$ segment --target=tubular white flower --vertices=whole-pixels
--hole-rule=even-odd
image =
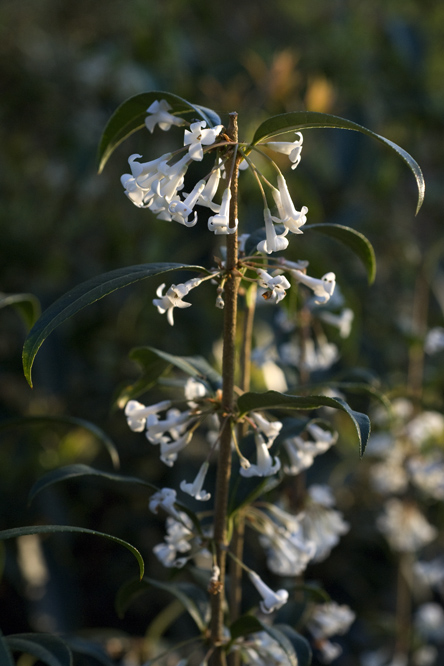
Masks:
[[[320,304],[324,304],[328,302],[332,295],[333,295],[336,283],[336,277],[334,273],[330,272],[326,274],[320,279],[313,278],[305,274],[298,270],[291,270],[291,273],[297,280],[313,290],[315,297],[315,303]]]
[[[192,438],[192,432],[188,432],[179,437],[169,441],[162,437],[160,444],[160,460],[168,466],[172,467],[177,458],[178,453],[188,445]]]
[[[180,485],[181,490],[195,498],[197,500],[202,501],[206,501],[211,498],[211,494],[204,490],[202,488],[209,466],[209,462],[204,462],[201,466],[197,475],[193,483],[187,483],[183,480]]]
[[[190,158],[197,161],[201,161],[203,158],[203,150],[202,145],[209,145],[213,144],[223,128],[223,125],[218,125],[213,128],[203,129],[207,126],[205,121],[198,121],[190,125],[190,130],[185,130],[184,139],[184,146],[189,146],[189,154]]]
[[[159,420],[157,414],[148,415],[146,427],[147,427],[146,438],[153,444],[157,444],[170,441],[170,438],[165,438],[165,433],[170,433],[172,439],[176,440],[181,436],[189,424],[190,418],[190,410],[183,412],[177,409],[173,408],[167,411],[167,418],[164,420]]]
[[[262,269],[257,269],[257,272],[260,278],[259,281],[259,285],[267,290],[263,297],[267,300],[271,298],[275,299],[275,302],[278,303],[285,297],[287,288],[288,290],[291,286],[285,276],[281,275],[272,276],[266,271]]]
[[[216,213],[220,212],[221,205],[213,202],[213,199],[217,192],[221,176],[221,169],[216,167],[211,174],[203,190],[200,195],[198,200],[198,204],[209,208]]]
[[[393,498],[386,502],[384,509],[384,513],[377,519],[377,527],[381,531],[388,541],[392,549],[399,552],[416,552],[436,538],[438,533],[436,529],[430,524],[414,503],[403,502],[397,499]]]
[[[288,246],[289,242],[285,237],[289,231],[287,227],[282,235],[278,235],[275,228],[269,208],[264,208],[264,215],[266,235],[266,239],[258,243],[257,250],[268,254],[279,251],[285,250]]]
[[[146,406],[135,400],[129,400],[126,405],[124,412],[127,419],[128,425],[132,431],[141,432],[145,429],[146,419],[151,414],[156,414],[161,411],[168,409],[171,405],[171,401],[167,400],[150,406]]]
[[[181,118],[173,115],[168,111],[172,108],[168,102],[164,99],[160,100],[161,101],[155,100],[146,111],[150,115],[146,117],[145,124],[148,130],[153,133],[156,124],[158,124],[159,128],[164,131],[168,131],[172,125],[179,126],[183,125],[186,122]]]
[[[340,314],[336,314],[327,311],[323,311],[319,314],[319,318],[323,321],[329,324],[338,328],[340,337],[345,338],[349,337],[351,330],[352,324],[354,317],[353,311],[349,308],[344,308]]]
[[[148,192],[142,189],[137,183],[135,178],[129,174],[123,174],[120,179],[122,184],[125,189],[125,194],[133,204],[140,208],[149,208],[152,202],[152,195]]]
[[[219,213],[213,216],[210,216],[208,222],[208,229],[216,234],[214,235],[226,235],[235,233],[238,225],[237,219],[234,227],[229,227],[229,216],[231,196],[231,190],[228,186],[225,190],[222,196],[222,200]]]
[[[169,211],[172,216],[172,219],[188,227],[194,226],[197,222],[197,214],[195,211],[193,220],[189,221],[189,217],[193,211],[194,207],[198,201],[200,195],[203,191],[205,187],[205,181],[201,180],[195,186],[192,191],[183,202],[181,201],[174,201],[169,204]]]
[[[260,476],[258,477],[270,476],[278,472],[281,466],[280,460],[276,457],[273,459],[263,438],[259,433],[255,433],[255,439],[257,459],[257,464],[252,464],[247,468],[241,466],[240,470],[240,474],[245,477]]]
[[[289,595],[287,590],[281,589],[275,592],[264,583],[257,573],[249,570],[248,574],[251,581],[263,599],[260,603],[260,607],[263,612],[268,614],[282,607],[288,600]]]
[[[164,488],[152,495],[149,501],[149,508],[153,513],[157,514],[159,508],[162,508],[164,511],[177,520],[181,520],[180,512],[175,507],[176,497],[177,495],[175,490],[170,488]]]
[[[160,314],[167,313],[167,318],[170,325],[174,325],[173,309],[177,307],[181,309],[186,308],[191,306],[191,303],[185,302],[182,299],[194,288],[200,285],[202,281],[200,278],[194,278],[186,282],[176,285],[172,284],[165,294],[162,293],[166,285],[164,283],[158,287],[156,293],[159,298],[152,300],[153,304],[157,307]]]
[[[283,444],[288,456],[289,464],[284,466],[284,472],[289,475],[295,476],[303,470],[307,469],[314,463],[314,454],[309,448],[307,451],[307,442],[301,436],[294,436],[284,440]]]
[[[328,638],[334,635],[346,633],[356,618],[356,614],[346,605],[339,605],[333,601],[316,606],[307,626],[315,639],[319,639]]]
[[[289,156],[290,160],[293,164],[292,163],[291,169],[295,169],[298,165],[301,159],[301,154],[303,141],[303,137],[300,132],[296,132],[296,135],[300,138],[292,142],[266,142],[266,146],[272,150]]]
[[[303,233],[300,229],[306,222],[306,215],[309,209],[305,206],[299,211],[297,211],[292,200],[285,180],[281,173],[277,178],[278,189],[273,188],[272,192],[280,217],[280,218],[273,217],[274,221],[284,224],[291,232],[297,234]]]
[[[271,422],[266,419],[259,413],[253,412],[250,416],[255,423],[258,427],[261,432],[268,438],[267,444],[267,448],[271,447],[279,433],[282,428],[282,422],[276,421]]]
[[[348,532],[349,526],[344,520],[340,512],[330,508],[334,502],[333,496],[329,487],[324,485],[314,484],[308,490],[309,499],[305,507],[304,514],[301,521],[305,538],[316,543],[316,551],[312,561],[317,562],[323,561],[330,553],[332,548],[338,544],[340,536]]]

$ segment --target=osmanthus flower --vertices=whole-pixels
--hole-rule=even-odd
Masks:
[[[352,324],[354,319],[354,315],[353,311],[349,308],[344,308],[340,314],[335,314],[331,312],[323,310],[318,315],[321,320],[329,324],[338,328],[340,337],[345,339],[349,337],[351,330]]]
[[[284,472],[289,475],[298,475],[302,470],[307,469],[313,464],[315,456],[322,454],[330,448],[337,441],[337,433],[324,429],[316,423],[310,423],[306,429],[312,439],[306,439],[297,435],[287,438],[282,442],[287,453],[289,461],[289,465],[284,466]]]
[[[328,486],[319,484],[314,484],[308,488],[307,494],[308,494],[301,523],[303,528],[304,535],[306,539],[314,542],[316,546],[316,551],[312,561],[318,562],[323,561],[330,553],[333,547],[337,545],[341,536],[349,531],[349,525],[344,520],[342,514],[338,511],[331,508],[334,504],[334,498],[330,488]]]
[[[329,369],[339,358],[339,351],[337,346],[322,337],[316,341],[309,337],[305,340],[303,350],[297,343],[283,343],[279,348],[279,354],[281,361],[287,365],[292,365],[310,372]]]
[[[259,540],[266,553],[268,567],[273,573],[283,576],[296,576],[303,572],[314,555],[316,550],[316,545],[305,538],[301,524],[302,514],[292,515],[274,505],[268,505],[267,509],[271,516],[259,511],[255,512],[252,524],[260,533]]]
[[[162,438],[160,445],[160,460],[170,467],[172,467],[177,459],[178,453],[184,449],[188,445],[192,438],[192,432],[186,432],[186,433],[169,441],[165,438]]]
[[[409,421],[405,429],[407,436],[414,446],[419,447],[429,443],[441,443],[444,438],[444,417],[441,413],[434,411],[424,411]]]
[[[263,612],[268,614],[282,607],[288,600],[288,591],[284,589],[279,589],[276,593],[262,581],[258,574],[250,570],[248,573],[250,580],[256,588],[259,593],[262,597],[262,601],[260,603],[260,608]]]
[[[221,168],[217,167],[212,171],[204,188],[199,196],[198,203],[199,205],[204,206],[210,208],[213,212],[218,213],[220,212],[221,204],[216,204],[213,200],[217,192],[219,186],[221,175]]]
[[[177,494],[175,490],[170,488],[163,488],[152,495],[149,501],[149,508],[153,513],[157,514],[160,507],[161,508],[172,517],[177,520],[181,521],[181,513],[176,509],[175,504],[177,498]]]
[[[211,498],[211,494],[204,490],[203,489],[203,485],[209,466],[209,462],[204,462],[201,466],[195,479],[193,483],[187,483],[183,480],[180,485],[181,490],[195,498],[197,500],[202,501],[206,501]]]
[[[204,398],[207,394],[207,388],[203,382],[195,379],[194,377],[189,377],[186,382],[184,389],[184,395],[190,407],[197,407],[196,399]]]
[[[255,433],[256,455],[257,460],[256,464],[251,464],[244,458],[241,462],[240,474],[245,477],[251,477],[256,476],[261,477],[270,476],[278,472],[281,466],[280,460],[276,457],[273,459],[269,452],[267,445],[264,439],[260,433]]]
[[[303,137],[301,132],[295,132],[298,137],[294,142],[283,142],[268,141],[263,144],[272,150],[289,156],[289,158],[292,163],[291,169],[295,169],[298,165],[301,159],[301,153],[303,145]]]
[[[431,588],[440,590],[442,597],[444,590],[444,557],[438,557],[429,561],[419,561],[414,564],[414,572],[419,581]]]
[[[190,125],[190,130],[185,130],[184,141],[184,146],[189,146],[189,155],[191,159],[198,161],[202,161],[203,157],[203,150],[202,146],[210,145],[214,143],[217,137],[221,132],[223,128],[223,125],[218,125],[213,128],[206,129],[206,121],[198,121]]]
[[[304,233],[299,229],[306,223],[308,208],[304,205],[301,211],[297,211],[291,198],[287,184],[282,174],[279,174],[277,178],[278,189],[273,188],[272,193],[278,211],[279,217],[275,217],[271,218],[277,223],[284,224],[287,229],[293,233],[297,234]]]
[[[186,430],[192,420],[191,410],[187,410],[183,412],[176,408],[172,408],[167,411],[165,419],[161,420],[156,413],[147,417],[146,428],[146,437],[150,443],[155,444],[160,444],[160,443],[178,439]]]
[[[437,500],[444,500],[444,460],[442,454],[436,452],[426,458],[420,456],[416,456],[408,460],[407,465],[413,484],[424,493]]]
[[[251,412],[250,416],[260,431],[268,438],[266,444],[268,449],[271,447],[279,433],[282,428],[282,422],[278,421],[269,421],[259,413],[255,412]]]
[[[380,531],[386,538],[390,546],[394,551],[403,552],[409,552],[413,553],[418,551],[437,537],[437,531],[427,520],[414,503],[392,498],[386,502],[384,509],[384,513],[377,518],[377,526]]]
[[[424,349],[425,353],[431,355],[435,354],[444,350],[444,327],[434,327],[427,332],[424,343]]]
[[[170,325],[174,325],[174,320],[173,311],[176,307],[181,309],[186,308],[191,306],[191,304],[182,300],[193,289],[201,284],[202,279],[198,278],[192,278],[186,282],[175,285],[171,285],[164,295],[163,293],[166,286],[165,282],[159,286],[156,292],[158,298],[152,300],[153,304],[157,307],[160,314],[167,313],[167,319]]]
[[[145,120],[145,124],[148,130],[153,133],[156,123],[162,131],[168,131],[172,125],[179,126],[185,124],[185,120],[168,112],[172,108],[164,98],[160,100],[156,100],[151,104],[147,110],[148,115]]]
[[[266,235],[266,239],[258,243],[257,247],[257,251],[269,254],[284,250],[288,247],[289,241],[285,236],[289,233],[287,227],[281,235],[277,234],[269,208],[264,208],[264,215]]]
[[[195,186],[190,194],[186,198],[184,201],[172,201],[169,205],[168,210],[172,217],[172,220],[176,221],[188,227],[194,226],[197,222],[197,212],[194,212],[194,217],[190,222],[189,218],[193,211],[193,209],[205,187],[205,181],[201,180]]]
[[[273,276],[263,269],[256,269],[259,276],[259,285],[267,291],[262,295],[266,300],[270,299],[274,299],[277,305],[286,295],[286,290],[290,288],[291,286],[286,277],[280,274]]]
[[[327,639],[335,635],[344,634],[348,631],[356,616],[354,612],[346,605],[339,605],[333,601],[328,603],[319,604],[314,607],[311,617],[307,623],[307,627],[315,640],[315,647],[321,651],[322,659],[325,663],[329,663],[338,657],[343,652],[340,646],[329,641]]]
[[[266,631],[253,634],[246,638],[240,639],[243,641],[233,645],[233,650],[240,653],[242,662],[251,666],[288,666],[288,656],[278,642],[273,639]]]
[[[424,640],[442,643],[444,642],[444,610],[440,604],[433,602],[429,602],[421,605],[415,613],[414,625],[420,635]]]
[[[124,411],[127,418],[128,425],[133,432],[143,432],[145,428],[147,417],[152,414],[156,414],[171,407],[171,400],[162,401],[156,404],[150,406],[146,406],[135,400],[129,400],[126,405]]]
[[[336,275],[332,272],[327,273],[319,279],[311,277],[299,270],[291,270],[292,276],[298,281],[313,290],[315,297],[315,303],[320,304],[324,304],[328,302],[334,292],[336,281]]]
[[[226,235],[235,233],[238,226],[238,220],[235,221],[235,226],[231,227],[229,225],[229,218],[231,195],[232,197],[231,190],[229,187],[224,190],[219,212],[208,219],[208,229],[218,235]]]
[[[153,549],[154,554],[165,567],[183,567],[189,558],[187,556],[183,557],[177,557],[177,553],[188,553],[193,548],[190,542],[195,536],[192,529],[193,523],[187,514],[183,512],[179,512],[180,521],[168,516],[166,523],[167,535],[164,543],[157,544]]]

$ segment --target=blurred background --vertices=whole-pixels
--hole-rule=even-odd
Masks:
[[[289,178],[297,207],[308,205],[310,222],[337,222],[365,233],[375,248],[378,268],[375,284],[369,288],[363,268],[349,250],[314,233],[292,238],[291,259],[309,259],[316,276],[332,270],[355,317],[352,336],[343,347],[339,372],[361,367],[394,395],[419,389],[424,370],[424,400],[427,408],[442,409],[442,355],[424,359],[420,351],[427,328],[443,324],[444,82],[444,4],[438,0],[316,0],[297,2],[288,0],[211,3],[200,0],[114,0],[70,3],[57,0],[2,0],[0,7],[0,289],[4,294],[32,293],[44,308],[79,282],[115,268],[153,261],[179,261],[207,265],[214,254],[214,238],[203,225],[190,229],[158,221],[149,213],[130,205],[118,181],[132,152],[142,153],[145,162],[164,152],[167,137],[139,132],[117,149],[102,175],[97,175],[96,151],[104,125],[117,106],[129,96],[149,90],[167,90],[216,110],[225,121],[227,111],[238,111],[241,139],[249,140],[258,124],[270,115],[297,110],[328,112],[351,119],[394,141],[414,156],[424,171],[427,188],[425,204],[415,219],[416,185],[410,170],[391,150],[353,132],[317,129],[305,132],[302,164]],[[88,419],[102,428],[117,443],[124,473],[136,473],[163,484],[164,471],[129,431],[121,412],[110,410],[117,387],[137,377],[137,367],[127,358],[131,347],[148,344],[173,353],[211,355],[220,333],[221,313],[214,308],[214,294],[208,288],[191,309],[182,311],[174,329],[150,305],[157,285],[152,281],[121,290],[80,313],[50,335],[36,358],[32,392],[21,371],[21,350],[27,329],[14,307],[0,308],[0,417],[66,415]],[[150,575],[164,575],[152,559],[151,546],[162,539],[163,525],[148,516],[146,492],[120,492],[99,482],[73,481],[46,491],[29,507],[26,499],[33,482],[47,470],[76,461],[111,470],[108,456],[96,438],[80,427],[22,425],[2,430],[0,453],[0,520],[2,529],[37,523],[66,523],[111,532],[136,544],[149,561]],[[136,572],[131,555],[93,537],[54,537],[43,544],[52,575],[33,586],[24,573],[15,542],[8,542],[3,581],[0,590],[0,625],[4,634],[30,630],[82,631],[107,627],[128,636],[141,636],[161,605],[161,594],[133,606],[122,621],[114,612],[114,596],[121,583]],[[390,557],[377,539],[366,550],[351,532],[342,550],[314,572],[359,613],[392,612]],[[262,201],[252,181],[247,179],[240,204],[241,222],[249,230],[262,225]],[[360,462],[346,436],[331,462],[346,469],[343,479]],[[360,626],[354,636],[356,655],[368,641],[369,630]],[[351,582],[334,583],[352,569],[356,573]],[[344,500],[352,517],[356,501],[348,494]],[[358,664],[352,650],[343,664]],[[365,580],[370,561],[374,572]]]

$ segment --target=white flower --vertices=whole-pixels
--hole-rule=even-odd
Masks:
[[[218,235],[226,235],[235,233],[238,225],[238,220],[235,221],[235,227],[229,227],[229,216],[231,196],[231,188],[226,188],[222,196],[222,201],[219,213],[208,218],[208,229]]]
[[[264,515],[264,520],[261,530],[260,543],[265,548],[267,556],[267,565],[273,573],[284,576],[293,576],[301,574],[315,554],[316,546],[313,542],[305,539],[301,524],[302,514],[294,515],[288,513],[274,505],[269,505],[268,510],[272,515],[273,521]]]
[[[339,634],[343,634],[347,632],[354,621],[356,616],[354,612],[346,605],[339,605],[333,601],[315,606],[314,611],[307,625],[308,629],[316,639],[327,638]]]
[[[416,613],[414,623],[416,628],[422,637],[424,639],[439,642],[444,642],[444,611],[441,605],[432,602],[421,604]]]
[[[277,235],[269,208],[264,208],[264,215],[266,235],[266,239],[258,243],[257,247],[257,251],[269,254],[273,252],[284,250],[288,247],[289,241],[285,237],[288,232],[287,227],[282,235]]]
[[[387,495],[402,493],[407,489],[408,483],[408,477],[405,470],[403,461],[394,456],[389,456],[387,459],[380,463],[373,465],[370,470],[370,479],[372,487],[379,493]]]
[[[170,517],[166,520],[167,530],[167,535],[165,539],[165,543],[158,544],[153,548],[153,552],[162,564],[167,567],[183,567],[189,558],[185,557],[177,558],[177,553],[186,553],[190,551],[192,547],[190,541],[194,536],[192,529],[193,525],[191,520],[188,515],[183,512],[178,512],[178,519]]]
[[[444,349],[444,328],[440,327],[434,327],[427,332],[424,345],[424,350],[427,354],[431,355],[439,352]]]
[[[221,207],[220,204],[213,203],[213,199],[217,192],[221,176],[221,170],[219,167],[213,170],[203,190],[200,195],[198,200],[198,204],[210,208],[213,212],[218,213]]]
[[[197,500],[202,501],[206,501],[211,498],[211,494],[202,489],[206,474],[208,470],[209,466],[209,462],[204,462],[201,466],[199,471],[193,483],[187,483],[184,481],[181,482],[180,487],[183,492],[187,493],[193,497]]]
[[[285,225],[290,232],[297,234],[303,233],[300,229],[307,221],[306,215],[309,209],[305,206],[299,211],[296,210],[293,202],[289,193],[285,178],[280,174],[277,179],[278,189],[273,188],[272,194],[279,212],[279,218],[272,217],[274,221]]]
[[[181,520],[180,512],[178,512],[174,505],[175,504],[177,495],[175,490],[170,488],[164,488],[152,495],[149,501],[149,509],[157,515],[159,507],[161,508],[170,515],[177,520]]]
[[[409,460],[407,464],[414,484],[422,491],[435,499],[440,500],[444,500],[444,461],[442,455],[436,453],[429,458],[414,457]]]
[[[170,203],[168,208],[173,220],[178,222],[188,227],[194,226],[197,222],[197,214],[195,211],[193,219],[189,222],[189,217],[193,211],[193,209],[205,187],[205,181],[201,180],[195,186],[192,191],[183,202],[181,201],[174,201]]]
[[[266,419],[259,413],[254,412],[250,414],[252,419],[258,427],[261,432],[268,438],[267,444],[267,448],[271,447],[279,433],[282,428],[282,423],[278,421],[271,422]]]
[[[280,357],[283,363],[294,366],[313,372],[319,370],[325,370],[331,367],[339,358],[339,352],[336,345],[323,339],[318,339],[316,345],[313,339],[309,338],[304,341],[303,353],[299,346],[293,343],[284,343],[279,348]]]
[[[278,303],[285,297],[287,288],[288,290],[291,286],[287,279],[282,275],[271,276],[268,272],[262,269],[256,269],[259,276],[259,285],[267,290],[263,296],[266,300],[271,298],[275,299],[275,302]]]
[[[153,133],[155,125],[158,124],[159,128],[165,131],[169,130],[173,124],[177,126],[183,125],[185,121],[182,119],[169,113],[169,110],[172,108],[165,99],[154,101],[147,110],[150,115],[145,120],[145,124],[148,130]]]
[[[424,411],[409,422],[406,427],[406,434],[413,444],[418,447],[430,442],[442,440],[444,436],[444,417],[441,413],[434,411]]]
[[[298,270],[292,270],[291,273],[297,280],[313,290],[315,297],[315,303],[320,304],[324,304],[328,302],[334,292],[336,281],[336,277],[334,273],[330,272],[326,274],[320,279],[313,278],[305,274]]]
[[[415,552],[435,539],[437,535],[437,531],[426,519],[416,506],[412,503],[403,502],[397,499],[393,498],[386,502],[384,509],[384,513],[377,519],[377,527],[384,534],[393,550],[401,552]]]
[[[340,337],[345,338],[349,337],[351,330],[352,324],[354,317],[353,311],[349,308],[344,308],[339,315],[324,310],[319,313],[319,318],[323,321],[338,328]]]
[[[305,507],[304,513],[301,521],[306,539],[312,541],[316,544],[316,552],[313,559],[316,563],[322,561],[330,554],[332,548],[338,544],[340,536],[348,532],[349,526],[344,520],[341,513],[330,508],[334,503],[334,499],[329,487],[324,485],[314,484],[308,490],[309,499]]]
[[[192,432],[187,432],[181,436],[168,441],[164,437],[160,442],[160,460],[170,467],[172,467],[177,458],[178,453],[188,445],[192,438]]]
[[[295,169],[299,163],[301,159],[301,154],[303,141],[303,137],[300,132],[296,132],[296,135],[300,138],[292,142],[266,142],[266,146],[274,151],[284,154],[289,156],[291,162],[293,163],[291,167],[293,169]]]
[[[257,464],[251,464],[246,468],[241,466],[240,470],[240,474],[245,477],[260,476],[258,477],[270,476],[278,472],[281,466],[280,460],[276,457],[273,459],[270,454],[266,444],[262,436],[258,433],[255,434],[255,439],[257,458]]]
[[[184,142],[184,146],[189,146],[189,154],[190,158],[197,161],[201,161],[203,158],[203,145],[209,145],[213,144],[223,128],[221,124],[213,128],[205,129],[206,125],[206,121],[198,121],[190,125],[190,131],[185,129]]]
[[[308,469],[314,462],[314,455],[312,448],[306,440],[299,436],[294,436],[284,440],[283,444],[289,459],[289,465],[284,466],[284,471],[286,474],[295,476],[305,469]]]
[[[205,385],[202,381],[197,380],[193,377],[189,377],[185,385],[184,390],[185,398],[191,407],[197,406],[193,401],[197,399],[205,397],[207,394],[207,389]]]
[[[414,570],[415,574],[422,583],[432,588],[443,589],[444,583],[444,557],[439,557],[427,562],[425,561],[419,561],[414,564]]]
[[[131,400],[127,402],[124,412],[127,418],[128,425],[132,431],[141,432],[145,429],[146,419],[150,414],[154,414],[167,409],[171,406],[171,401],[168,400],[160,402],[154,405],[146,406],[135,400]]]
[[[252,571],[249,571],[248,574],[251,581],[263,599],[260,603],[260,607],[263,613],[270,613],[282,607],[288,600],[288,590],[281,589],[276,592],[272,591],[262,580],[259,575]]]
[[[153,304],[157,307],[160,314],[167,312],[167,319],[170,325],[174,325],[173,310],[176,307],[183,309],[191,306],[191,303],[185,302],[182,299],[194,288],[200,285],[202,281],[200,278],[194,278],[186,282],[176,285],[172,284],[164,295],[163,291],[166,285],[164,283],[158,287],[156,293],[159,298],[153,300]]]

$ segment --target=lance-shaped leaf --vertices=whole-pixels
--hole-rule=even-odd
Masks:
[[[370,435],[371,425],[368,416],[360,412],[352,410],[346,402],[338,398],[333,398],[321,395],[315,396],[295,396],[283,394],[276,391],[269,391],[262,393],[255,393],[251,392],[245,393],[238,399],[238,407],[241,417],[251,411],[269,409],[284,409],[307,410],[317,409],[323,406],[330,407],[343,411],[349,415],[354,425],[359,439],[360,454],[362,457]]]
[[[209,618],[209,608],[208,597],[202,589],[191,583],[178,583],[172,584],[166,583],[150,578],[145,577],[140,581],[133,580],[124,584],[120,589],[116,598],[116,611],[121,618],[130,604],[134,599],[148,591],[152,587],[166,591],[170,593],[178,599],[191,616],[195,622],[200,631],[205,631]]]
[[[155,101],[166,100],[171,107],[171,114],[180,116],[192,114],[190,121],[199,119],[204,120],[210,128],[221,124],[219,116],[212,110],[202,106],[193,104],[174,94],[162,91],[151,91],[133,96],[121,104],[112,115],[105,128],[100,141],[98,152],[98,171],[101,173],[107,161],[117,146],[133,133],[144,127],[148,107]]]
[[[196,356],[190,357],[173,355],[154,348],[148,348],[160,358],[182,370],[184,372],[195,378],[199,378],[204,380],[209,384],[211,388],[215,390],[221,387],[222,383],[222,378],[206,360],[200,356]]]
[[[6,636],[5,640],[11,650],[28,654],[36,657],[36,659],[45,663],[49,666],[72,666],[73,659],[71,651],[67,644],[61,639],[55,635],[34,633],[23,633]],[[3,661],[0,662],[3,666]]]
[[[362,261],[366,269],[369,284],[374,282],[376,271],[376,260],[373,247],[368,239],[361,233],[349,227],[337,224],[323,223],[318,224],[304,225],[304,231],[315,231],[336,239],[350,248]]]
[[[121,475],[102,471],[83,464],[73,464],[52,470],[39,479],[33,486],[29,494],[29,502],[33,501],[37,494],[46,488],[52,485],[69,479],[86,476],[92,476],[99,477],[108,481],[143,486],[157,492],[158,488],[153,484],[137,477]]]
[[[141,580],[144,573],[144,561],[139,551],[133,546],[127,542],[112,535],[85,528],[73,526],[55,525],[37,525],[35,526],[27,526],[0,531],[0,539],[3,540],[11,538],[16,538],[20,536],[34,534],[75,533],[83,533],[103,537],[111,541],[123,546],[133,554],[139,564],[140,576]]]
[[[31,373],[34,360],[38,350],[44,341],[55,328],[82,309],[116,290],[127,286],[136,282],[168,272],[181,269],[207,272],[202,267],[177,263],[152,263],[132,266],[114,270],[100,275],[80,284],[61,297],[46,310],[38,320],[31,330],[25,342],[22,358],[25,376],[32,388],[32,382]]]
[[[425,184],[423,175],[419,166],[410,154],[395,143],[360,125],[346,119],[329,114],[314,112],[292,112],[270,117],[257,128],[252,143],[256,144],[286,132],[315,128],[336,128],[356,131],[375,139],[390,147],[404,160],[411,170],[415,178],[418,190],[418,200],[416,213],[418,213],[424,200]]]
[[[102,471],[83,464],[72,464],[50,471],[38,480],[33,486],[28,497],[30,502],[34,499],[37,494],[49,486],[69,479],[87,476],[92,476],[101,478],[105,480],[128,485],[141,486],[155,492],[160,490],[158,487],[148,481],[136,477],[123,475]],[[183,511],[189,516],[199,533],[201,533],[201,526],[196,514],[185,505],[180,502],[174,502],[177,509]]]
[[[0,431],[5,429],[22,425],[35,425],[58,424],[71,426],[85,429],[92,433],[98,439],[102,441],[111,458],[114,468],[119,468],[120,464],[119,455],[116,447],[114,443],[103,430],[94,424],[84,419],[68,416],[59,416],[44,415],[40,416],[29,416],[6,419],[0,422]]]
[[[15,307],[21,316],[28,329],[30,329],[40,314],[41,310],[39,300],[34,295],[29,293],[11,294],[6,294],[0,293],[0,308],[6,307],[11,305]]]
[[[132,360],[136,361],[142,370],[142,374],[140,378],[133,383],[125,386],[119,389],[113,405],[122,410],[128,401],[137,398],[153,386],[156,382],[172,365],[157,355],[150,347],[140,347],[131,350],[129,355]]]
[[[90,661],[97,662],[103,666],[115,666],[115,661],[110,658],[103,647],[99,644],[89,640],[77,637],[69,637],[64,639],[66,643],[74,653],[78,653],[87,657],[88,657],[88,664]]]

